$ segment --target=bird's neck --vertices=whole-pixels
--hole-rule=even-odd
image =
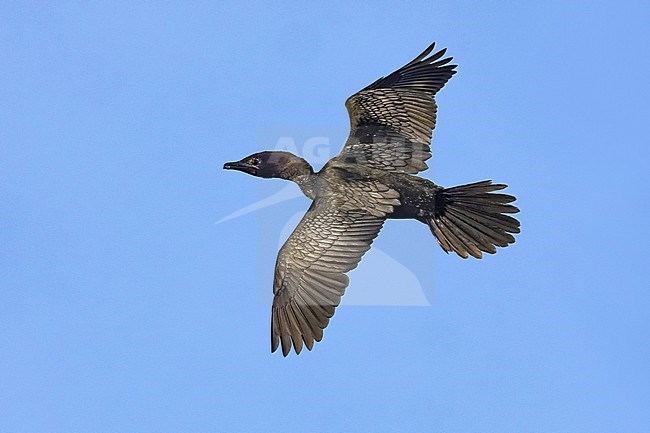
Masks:
[[[303,193],[309,198],[313,200],[316,194],[316,185],[317,175],[312,172],[295,175],[288,179],[297,184],[300,188]]]
[[[297,184],[306,196],[313,200],[315,196],[316,183],[318,175],[314,173],[313,168],[307,161],[300,157],[294,156],[293,160],[283,168],[282,172],[277,177],[287,180],[289,180]]]

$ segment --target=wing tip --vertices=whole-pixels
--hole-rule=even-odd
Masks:
[[[303,334],[299,342],[294,341],[292,337],[287,337],[286,342],[279,336],[273,333],[272,332],[271,341],[271,353],[275,353],[281,345],[282,347],[282,354],[284,358],[288,357],[291,352],[292,346],[296,355],[300,355],[304,347],[308,351],[312,351],[315,343],[322,341],[322,336],[319,338],[309,338]],[[280,343],[282,341],[282,346]]]
[[[279,344],[279,340],[278,336],[272,333],[271,338],[271,353],[275,353],[277,351]]]
[[[439,50],[430,55],[434,48],[435,48],[436,42],[434,42],[426,48],[423,52],[405,66],[411,66],[418,63],[436,64],[433,66],[442,66],[447,64],[453,60],[453,55],[440,60],[447,52],[448,48],[446,47]],[[453,65],[449,65],[452,69],[458,66],[454,63]]]
[[[407,65],[411,65],[419,62],[424,60],[433,50],[435,48],[436,42],[434,41],[419,55]]]

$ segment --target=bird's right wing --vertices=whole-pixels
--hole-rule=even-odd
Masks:
[[[341,300],[349,281],[345,273],[355,268],[381,229],[385,218],[360,210],[344,209],[328,197],[314,200],[308,211],[279,252],[275,268],[271,331],[271,348],[273,353],[281,343],[284,357],[289,354],[292,344],[296,353],[300,353],[304,344],[310,351],[315,341],[322,340],[323,331]]]
[[[345,103],[350,119],[350,135],[337,158],[345,162],[364,164],[374,168],[403,173],[415,173],[428,169],[425,161],[431,157],[430,145],[432,132],[435,127],[437,106],[434,97],[455,72],[456,65],[450,65],[451,57],[444,58],[445,49],[432,54],[434,43],[421,54],[403,67],[387,76],[381,78],[350,97]]]

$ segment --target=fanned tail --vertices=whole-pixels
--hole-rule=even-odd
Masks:
[[[434,216],[424,219],[442,248],[447,252],[455,251],[461,258],[466,258],[470,255],[478,259],[482,258],[483,251],[492,254],[496,253],[496,247],[505,247],[515,242],[513,235],[520,232],[520,222],[516,219],[507,215],[519,212],[518,208],[510,204],[516,200],[514,196],[493,192],[507,188],[506,184],[492,184],[491,180],[478,182],[439,190],[436,194]]]

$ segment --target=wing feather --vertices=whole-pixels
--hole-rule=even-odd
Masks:
[[[442,58],[446,52],[446,48],[430,55],[435,46],[435,42],[416,58],[398,70],[385,77],[379,79],[349,98],[345,103],[350,119],[350,135],[338,158],[344,161],[368,165],[372,167],[389,171],[408,173],[416,173],[427,169],[426,161],[431,157],[430,145],[432,132],[435,127],[437,107],[434,97],[455,72],[456,65],[450,65],[452,57]]]
[[[325,199],[317,199],[312,205],[278,254],[274,282],[274,295],[271,324],[271,349],[273,353],[281,345],[283,354],[287,356],[293,345],[295,353],[300,353],[304,345],[308,350],[312,349],[314,342],[322,339],[323,330],[328,324],[348,285],[348,278],[345,273],[355,268],[380,231],[385,217],[372,215],[362,209],[344,209],[333,201]]]

